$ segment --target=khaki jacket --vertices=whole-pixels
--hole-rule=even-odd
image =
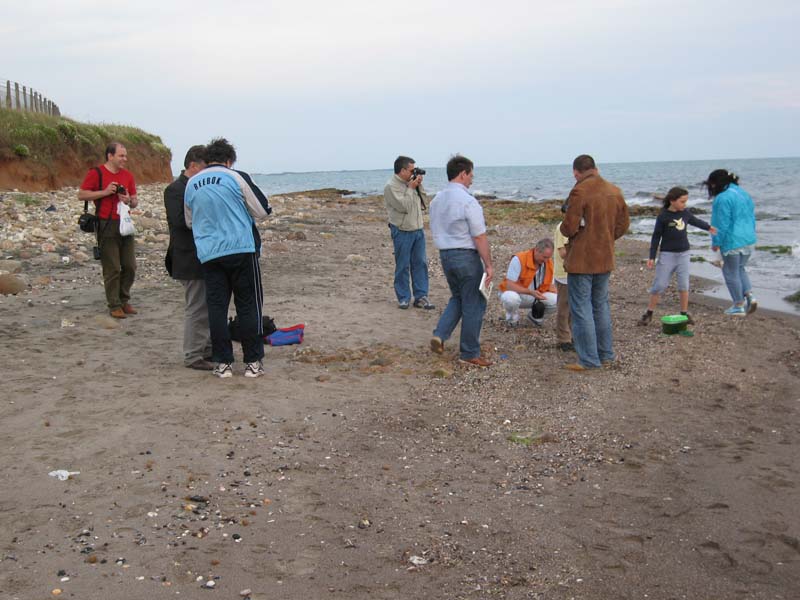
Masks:
[[[578,182],[573,188],[568,197],[568,208],[561,227],[561,232],[569,238],[565,266],[567,273],[580,274],[600,274],[612,271],[615,265],[614,252],[614,241],[623,236],[628,229],[630,223],[628,209],[621,190],[598,175],[593,174]],[[585,225],[580,225],[583,218]]]
[[[395,174],[387,183],[384,190],[384,199],[388,217],[388,222],[403,231],[415,231],[423,228],[423,219],[420,199],[415,189],[409,188],[405,182]],[[420,185],[420,190],[427,203],[427,197],[424,190]]]

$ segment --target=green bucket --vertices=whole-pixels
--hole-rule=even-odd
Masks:
[[[666,315],[661,318],[662,328],[662,333],[669,335],[677,334],[687,329],[688,321],[688,317],[685,315]]]

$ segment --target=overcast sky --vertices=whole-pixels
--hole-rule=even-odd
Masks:
[[[461,151],[481,166],[563,164],[585,151],[603,162],[790,156],[800,156],[800,55],[797,42],[800,8],[797,1],[515,1],[286,1],[251,0],[98,2],[93,0],[4,2],[0,22],[0,77],[31,86],[56,102],[67,116],[83,121],[131,124],[161,136],[173,152],[173,167],[176,172],[188,146],[223,135],[237,146],[240,169],[262,172],[389,168],[398,153],[411,155],[422,166],[443,166],[450,154]]]

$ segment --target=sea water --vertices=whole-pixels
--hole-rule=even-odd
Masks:
[[[656,196],[664,195],[670,187],[681,186],[689,191],[689,206],[706,211],[700,218],[710,220],[711,203],[702,184],[710,172],[719,167],[734,171],[740,178],[740,186],[753,196],[756,207],[758,249],[749,262],[749,273],[761,306],[789,312],[798,312],[797,306],[785,302],[782,298],[800,290],[800,158],[772,158],[599,164],[601,175],[622,189],[627,203],[660,206]],[[570,165],[477,167],[471,191],[475,194],[531,202],[565,198],[575,183]],[[256,182],[268,195],[324,188],[345,189],[357,195],[381,194],[392,170],[379,170],[262,174],[253,175]],[[689,236],[693,254],[692,273],[715,281],[718,285],[708,291],[712,295],[728,299],[720,270],[710,263],[715,257],[710,248],[710,239],[707,232],[690,227]],[[447,183],[444,169],[417,164],[427,170],[425,185],[428,193],[435,193]],[[654,223],[654,218],[632,219],[631,236],[649,242]]]

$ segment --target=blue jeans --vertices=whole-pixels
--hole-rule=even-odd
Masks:
[[[570,274],[568,276],[568,290],[572,329],[573,342],[581,365],[587,368],[599,368],[602,362],[614,361],[611,320],[608,294],[608,285],[610,273],[594,274]]]
[[[743,304],[746,295],[750,293],[752,287],[747,273],[745,269],[751,254],[732,253],[723,256],[723,263],[722,270],[725,283],[728,289],[734,304]]]
[[[409,286],[409,270],[410,272],[414,300],[427,296],[429,288],[429,282],[424,231],[421,229],[413,231],[402,231],[393,225],[389,224],[394,247],[395,262],[394,289],[399,302],[409,302],[411,297]]]
[[[440,250],[441,264],[451,293],[451,297],[433,333],[443,341],[449,339],[457,324],[461,319],[460,346],[460,355],[462,359],[471,359],[481,356],[480,332],[487,302],[479,290],[480,281],[484,271],[483,264],[476,250],[462,249]]]

